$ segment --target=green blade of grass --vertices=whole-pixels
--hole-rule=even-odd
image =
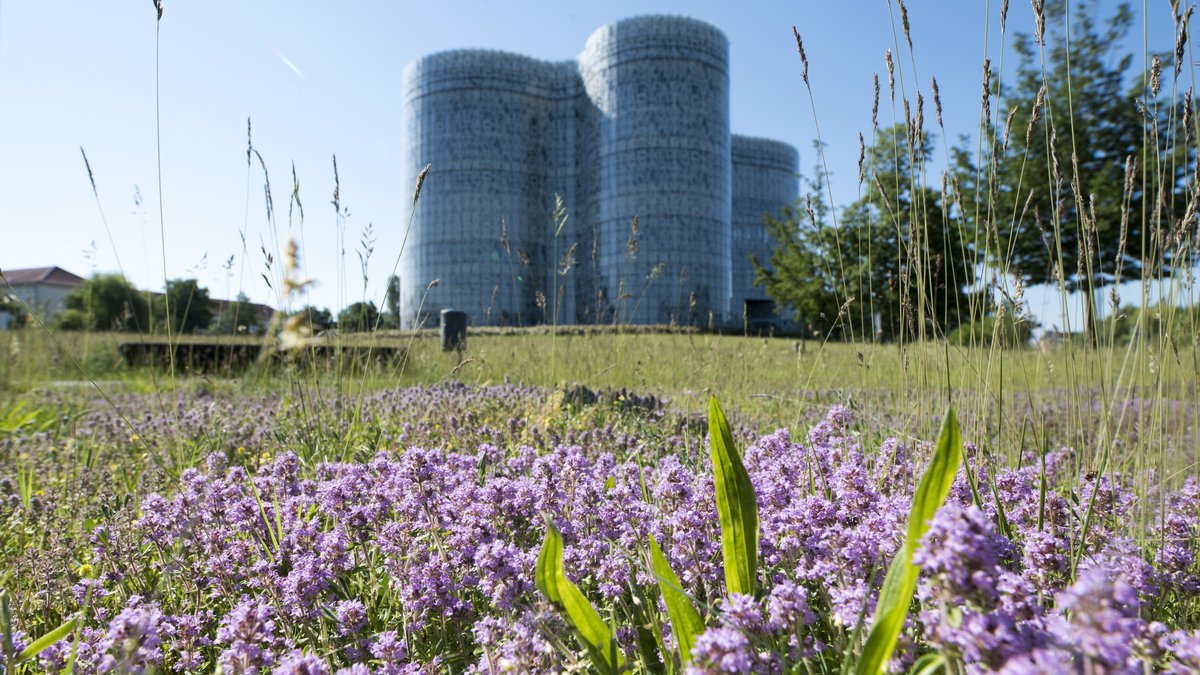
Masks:
[[[756,585],[758,542],[758,519],[756,499],[752,485],[736,448],[727,422],[715,397],[709,397],[709,428],[717,507],[720,521],[723,559],[728,593],[754,594]]]
[[[548,599],[562,610],[590,657],[597,670],[605,675],[615,674],[621,671],[623,659],[610,629],[576,585],[567,578],[563,564],[563,544],[561,535],[553,523],[547,518],[547,532],[536,564],[535,579],[536,586]]]
[[[678,577],[673,571],[655,539],[650,536],[650,547],[653,569],[672,625],[672,629],[677,641],[681,660],[684,665],[690,663],[692,656],[691,652],[696,638],[704,629],[703,621],[683,589]]]
[[[77,617],[72,617],[57,627],[30,644],[17,656],[16,663],[19,664],[32,659],[57,642],[65,638],[73,631],[77,621]]]
[[[879,675],[891,656],[908,612],[920,571],[912,563],[912,557],[922,537],[928,529],[928,523],[946,499],[958,470],[962,454],[962,443],[959,429],[952,408],[947,408],[934,454],[916,490],[910,512],[905,542],[892,561],[880,593],[872,626],[855,672],[859,675]]]

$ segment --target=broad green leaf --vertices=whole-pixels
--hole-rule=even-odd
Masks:
[[[909,671],[909,675],[932,675],[940,669],[946,671],[947,663],[945,656],[939,653],[929,653],[918,658]]]
[[[536,564],[535,583],[547,598],[561,609],[590,656],[593,664],[602,673],[606,675],[620,672],[623,661],[621,652],[613,637],[613,633],[579,589],[566,575],[563,565],[563,544],[561,535],[553,523],[547,518],[547,533]]]
[[[727,422],[715,397],[710,397],[709,410],[709,428],[717,507],[721,529],[722,549],[727,592],[754,595],[756,583],[759,527],[755,493],[735,445]]]
[[[77,621],[77,617],[72,617],[60,625],[29,645],[17,656],[16,661],[18,664],[32,659],[57,642],[67,637],[74,629]]]
[[[958,470],[962,454],[962,441],[952,407],[947,409],[934,454],[914,494],[905,541],[890,566],[880,593],[871,630],[856,669],[858,675],[876,675],[882,672],[892,653],[908,612],[920,570],[910,561],[932,518],[945,501]]]
[[[704,631],[704,623],[683,589],[677,576],[673,571],[655,539],[651,536],[650,545],[652,564],[679,649],[681,660],[684,665],[690,663],[692,656],[691,651],[697,636]]]
[[[38,411],[22,412],[26,405],[25,401],[18,401],[5,411],[3,417],[0,417],[0,432],[9,434],[13,434],[28,424],[35,421],[38,417]]]
[[[559,595],[556,575],[556,566],[561,564],[562,552],[562,539],[556,528],[547,517],[547,532],[537,559],[535,571],[535,583],[537,587],[552,603],[560,604],[561,600]]]
[[[0,640],[2,640],[2,644],[0,644],[0,654],[6,660],[12,657],[14,651],[11,608],[7,591],[0,591]]]

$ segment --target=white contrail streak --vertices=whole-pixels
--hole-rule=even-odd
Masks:
[[[274,53],[290,70],[303,79],[306,79],[305,74],[289,59],[285,56],[276,48],[272,47]]]

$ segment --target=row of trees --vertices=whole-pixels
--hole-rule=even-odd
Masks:
[[[140,332],[170,328],[174,334],[259,334],[267,329],[267,318],[260,314],[260,306],[253,304],[243,292],[232,302],[213,301],[208,289],[200,285],[196,279],[176,279],[166,282],[165,293],[153,294],[138,290],[119,274],[101,274],[86,280],[80,288],[74,289],[64,298],[65,310],[57,317],[56,324],[62,330]],[[389,310],[381,314],[372,302],[356,302],[343,309],[335,319],[328,309],[306,306],[297,312],[314,335],[332,329],[353,332],[399,327],[397,302],[388,303]]]
[[[1192,94],[1159,85],[1173,73],[1170,55],[1155,56],[1146,72],[1134,77],[1132,56],[1118,53],[1133,24],[1133,14],[1125,3],[1102,21],[1093,2],[1072,10],[1069,44],[1063,5],[1047,8],[1045,36],[1018,36],[1014,45],[1021,61],[1010,83],[989,71],[983,112],[995,111],[981,129],[982,140],[973,145],[965,138],[947,153],[949,168],[940,180],[926,175],[934,154],[933,133],[922,125],[923,106],[905,101],[906,123],[876,130],[865,144],[859,175],[862,196],[835,217],[825,199],[827,175],[819,168],[807,183],[807,198],[766,222],[778,246],[769,261],[755,261],[759,280],[777,304],[791,306],[800,322],[816,333],[834,338],[898,339],[949,335],[959,325],[981,325],[1000,305],[1020,311],[1020,289],[1045,283],[1083,294],[1085,330],[1093,341],[1098,325],[1094,303],[1101,289],[1124,281],[1159,278],[1194,265],[1196,238],[1196,185],[1187,178],[1195,166],[1195,101]]]
[[[122,276],[117,274],[100,274],[86,280],[82,286],[71,291],[64,300],[65,310],[57,318],[58,328],[67,330],[116,331],[141,332],[169,327],[173,333],[195,333],[204,331],[226,334],[259,332],[264,327],[255,307],[243,293],[236,300],[226,304],[223,311],[217,312],[218,303],[213,301],[208,290],[193,279],[168,280],[164,294],[152,294],[138,290]]]

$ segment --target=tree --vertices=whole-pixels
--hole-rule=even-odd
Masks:
[[[335,322],[331,313],[328,309],[324,309],[309,305],[304,307],[296,313],[302,317],[302,325],[307,326],[312,335],[316,335],[335,326]]]
[[[1048,12],[1045,48],[1033,36],[1019,36],[1015,45],[1021,59],[1014,84],[1003,86],[1004,99],[990,92],[1001,116],[1014,111],[1002,129],[988,128],[979,167],[974,164],[970,149],[955,149],[965,214],[973,221],[972,240],[984,261],[1000,272],[1022,280],[1027,285],[1061,283],[1067,291],[1083,291],[1085,331],[1092,335],[1095,291],[1124,278],[1155,277],[1171,272],[1170,256],[1154,223],[1169,227],[1184,203],[1178,197],[1188,165],[1185,148],[1166,147],[1159,155],[1157,140],[1176,137],[1167,131],[1171,108],[1157,104],[1158,91],[1146,77],[1131,83],[1132,56],[1114,53],[1132,28],[1132,12],[1124,3],[1101,25],[1095,2],[1082,2],[1071,13],[1069,51],[1064,6]],[[1133,168],[1149,159],[1154,165],[1141,168],[1145,181]]]
[[[367,302],[355,302],[341,311],[338,316],[338,327],[341,332],[355,332],[370,331],[374,329],[378,321],[379,313],[373,303]]]
[[[968,323],[963,323],[948,336],[950,342],[957,345],[971,347],[977,346],[986,348],[996,344],[1009,348],[1018,348],[1027,345],[1032,338],[1034,329],[1041,325],[1037,322],[1030,319],[1021,308],[1006,300],[999,305],[996,311]]]
[[[0,312],[4,312],[10,315],[13,328],[22,328],[26,323],[26,314],[25,309],[20,300],[15,294],[0,294]]]
[[[785,206],[779,215],[767,214],[764,218],[764,226],[777,244],[766,266],[752,256],[751,261],[756,270],[756,283],[762,284],[768,295],[781,307],[789,307],[807,334],[828,335],[835,326],[839,326],[840,284],[825,255],[833,254],[833,259],[840,259],[838,242],[829,224],[829,208],[824,199],[826,177],[822,166],[818,163],[813,177],[808,182],[804,205]],[[819,154],[821,147],[814,141],[814,149]]]
[[[948,218],[941,194],[912,180],[932,156],[933,142],[927,134],[910,134],[903,125],[879,131],[864,157],[865,195],[844,210],[838,226],[828,224],[828,210],[821,196],[826,178],[819,168],[803,207],[785,209],[780,218],[769,218],[766,226],[778,244],[767,268],[756,263],[758,279],[777,303],[794,308],[798,321],[820,334],[843,339],[861,337],[888,340],[943,336],[967,318],[972,301],[970,291],[975,283],[974,269],[956,223]]]
[[[171,331],[177,334],[195,333],[208,327],[213,317],[210,295],[207,289],[198,285],[197,279],[175,279],[166,282],[165,294],[161,299],[163,310],[160,314],[168,319]]]
[[[396,275],[391,275],[388,280],[387,290],[384,303],[387,309],[383,316],[382,325],[388,328],[399,328],[401,324],[400,319],[400,278]]]
[[[66,310],[60,318],[59,324],[61,328],[100,331],[146,331],[150,325],[149,301],[120,274],[101,274],[84,281],[81,287],[71,290],[63,301]]]
[[[239,292],[234,302],[229,302],[211,325],[212,332],[223,334],[234,334],[243,333],[256,334],[262,331],[262,322],[255,307],[244,292]]]

